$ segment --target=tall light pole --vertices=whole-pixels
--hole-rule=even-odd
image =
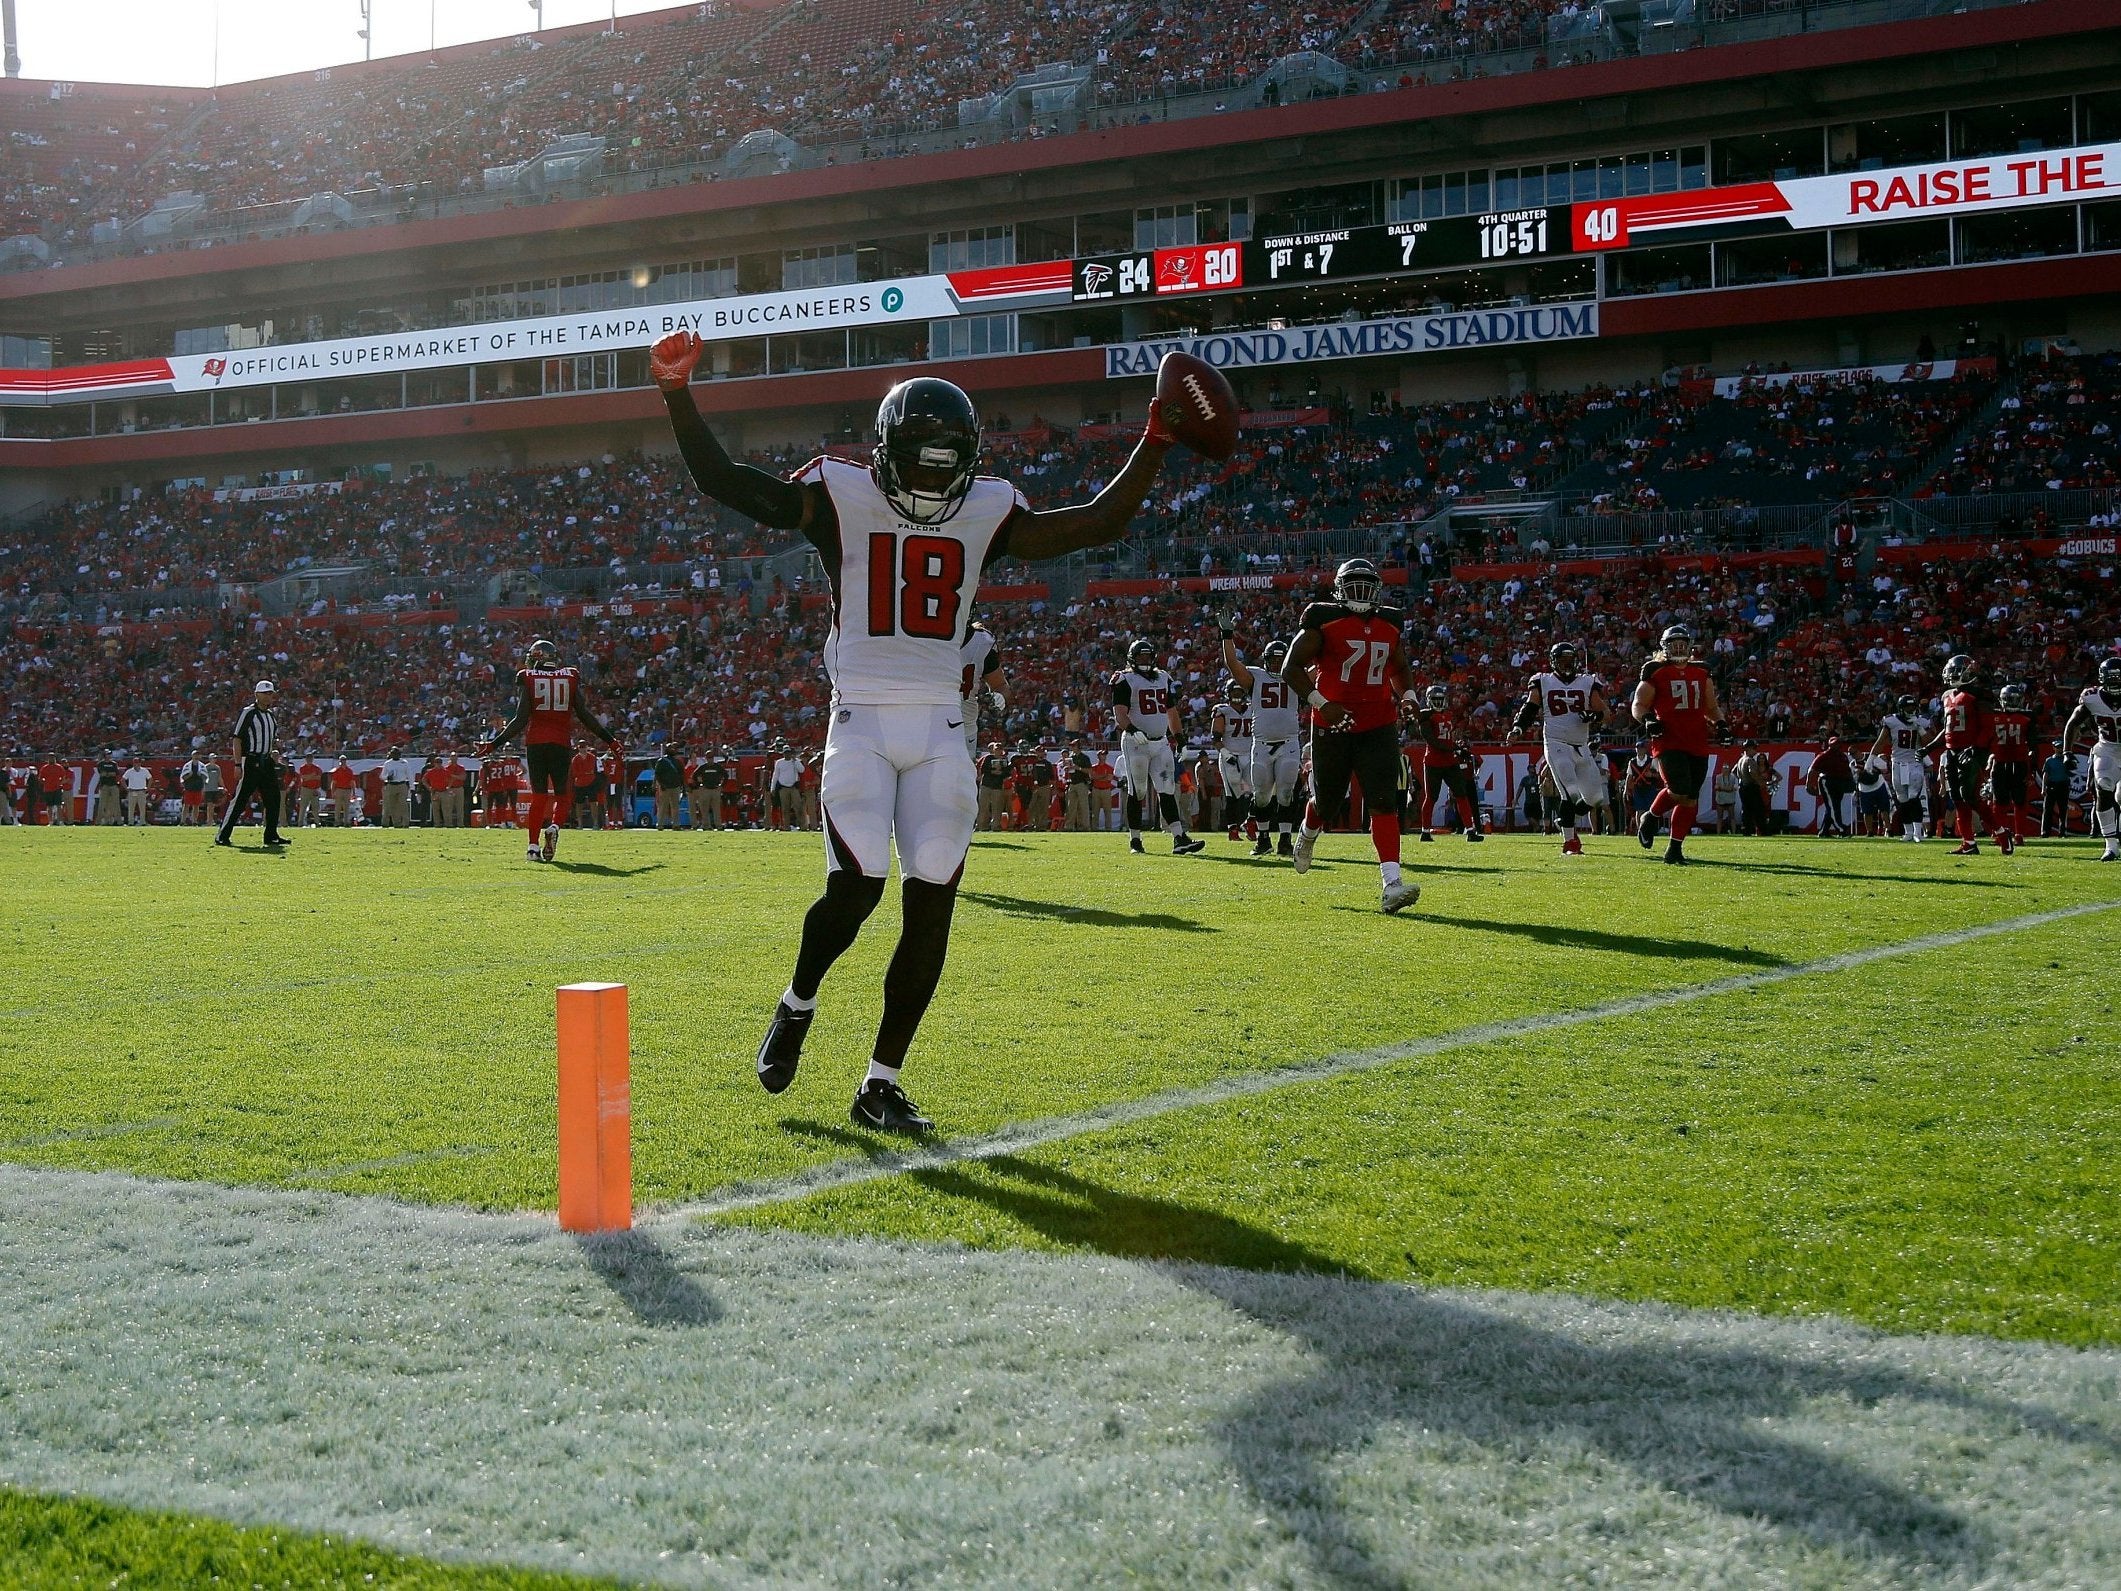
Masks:
[[[372,0],[358,0],[363,25],[358,31],[357,36],[364,42],[364,60],[372,60],[372,43],[371,14]]]
[[[528,0],[529,7],[536,13],[537,20],[535,26],[536,31],[542,31],[543,25],[543,8],[544,0]]]

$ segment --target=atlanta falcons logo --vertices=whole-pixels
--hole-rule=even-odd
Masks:
[[[1099,263],[1088,263],[1082,269],[1082,288],[1085,295],[1095,295],[1101,293],[1114,274],[1110,266]]]

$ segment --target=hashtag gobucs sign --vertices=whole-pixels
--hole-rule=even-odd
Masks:
[[[2121,196],[2121,142],[2035,153],[2000,155],[1925,165],[1703,189],[1574,205],[1574,242],[1578,251],[1595,251],[1777,227],[1793,231],[2044,206]]]

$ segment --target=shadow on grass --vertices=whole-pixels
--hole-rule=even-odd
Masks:
[[[1120,1192],[1068,1173],[1003,1155],[973,1168],[921,1169],[911,1179],[937,1193],[982,1204],[1055,1242],[1129,1258],[1174,1261],[1174,1278],[1308,1349],[1316,1368],[1254,1392],[1215,1424],[1233,1465],[1258,1499],[1306,1544],[1322,1576],[1333,1585],[1395,1587],[1413,1583],[1382,1562],[1371,1524],[1348,1513],[1342,1461],[1389,1431],[1452,1432],[1490,1451],[1536,1459],[1543,1447],[1588,1446],[1652,1484],[1747,1526],[1763,1523],[1794,1541],[1888,1561],[1919,1578],[1958,1574],[1979,1578],[1993,1550],[1983,1531],[1951,1506],[1838,1454],[1767,1428],[1823,1400],[1867,1407],[1890,1399],[1998,1413],[2080,1445],[2111,1450],[2111,1435],[2049,1411],[1984,1397],[1891,1367],[1680,1339],[1659,1331],[1637,1338],[1552,1330],[1470,1302],[1354,1278],[1334,1259],[1236,1217],[1170,1200]]]
[[[1847,882],[1879,882],[1920,886],[2027,889],[2026,883],[1984,878],[1867,873],[1789,863],[1754,862],[1706,857],[1690,853],[1686,859],[1690,866],[1830,879]]]
[[[1501,921],[1421,912],[1418,921],[1476,932],[1514,936],[1557,947],[1625,954],[1662,959],[1723,961],[1745,966],[1765,968],[1789,966],[1787,958],[1764,951],[1697,940],[1538,923]]]
[[[715,1324],[722,1316],[721,1306],[703,1288],[680,1270],[651,1235],[638,1229],[632,1231],[581,1234],[576,1241],[588,1265],[642,1324],[657,1327],[695,1327]]]
[[[660,869],[665,865],[659,861],[635,867],[616,867],[605,864],[586,862],[563,861],[557,858],[546,866],[559,871],[605,877],[631,877]]]
[[[1192,919],[1164,913],[1129,913],[973,891],[961,890],[957,899],[1010,916],[1052,920],[1092,926],[1147,929],[1191,933],[1216,933],[1219,929]]]

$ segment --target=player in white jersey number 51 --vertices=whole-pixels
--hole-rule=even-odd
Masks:
[[[966,749],[961,655],[982,570],[1004,555],[1038,561],[1118,540],[1145,498],[1173,441],[1194,441],[1191,418],[1152,404],[1152,421],[1124,469],[1088,504],[1035,512],[1011,483],[977,473],[981,444],[977,415],[967,394],[947,381],[923,376],[893,386],[878,411],[874,452],[866,464],[822,456],[788,480],[731,460],[698,413],[688,387],[703,345],[695,334],[677,331],[654,344],[650,362],[691,477],[703,493],[765,525],[801,533],[819,553],[830,583],[834,610],[823,659],[833,690],[820,797],[829,854],[826,887],[805,916],[796,966],[756,1057],[759,1081],[776,1094],[792,1083],[825,975],[883,896],[895,841],[902,876],[903,930],[884,979],[883,1008],[871,1064],[849,1114],[858,1127],[920,1134],[933,1126],[899,1087],[898,1074],[945,965],[952,911],[976,813],[975,774]]]

